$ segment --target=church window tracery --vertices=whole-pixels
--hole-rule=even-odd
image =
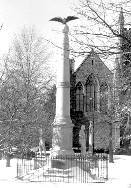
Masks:
[[[84,105],[84,98],[83,91],[83,87],[81,83],[82,82],[78,82],[78,84],[76,86],[76,111],[83,111]]]
[[[86,106],[86,112],[92,112],[94,109],[96,112],[97,108],[97,86],[96,81],[92,73],[87,79],[85,86],[86,92],[85,102]]]
[[[101,84],[100,89],[100,110],[102,113],[106,113],[108,109],[108,87],[107,82],[106,84],[105,82]]]

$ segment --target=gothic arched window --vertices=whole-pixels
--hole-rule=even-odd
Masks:
[[[86,96],[85,100],[86,106],[86,112],[92,112],[93,110],[97,110],[97,86],[96,81],[92,73],[88,78],[85,85],[86,91]]]
[[[78,84],[76,86],[76,111],[82,111],[83,113],[84,101],[83,88],[82,84],[80,83],[82,82],[78,82]]]
[[[102,83],[100,87],[100,111],[104,113],[106,113],[108,109],[108,85],[106,83]]]

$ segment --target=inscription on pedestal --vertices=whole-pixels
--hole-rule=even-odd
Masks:
[[[70,88],[70,83],[68,82],[61,82],[57,83],[57,89],[58,87],[65,88]]]

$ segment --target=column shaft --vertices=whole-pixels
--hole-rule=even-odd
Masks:
[[[69,154],[73,154],[72,145],[72,129],[73,125],[70,118],[70,75],[69,56],[69,40],[68,35],[69,29],[67,25],[66,24],[63,30],[64,35],[63,46],[63,60],[59,68],[59,72],[57,72],[57,83],[56,88],[57,86],[56,99],[56,113],[54,122],[53,126],[53,130],[52,149],[52,155]]]

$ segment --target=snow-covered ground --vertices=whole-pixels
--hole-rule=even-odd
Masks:
[[[11,167],[6,167],[6,161],[4,160],[0,160],[0,187],[5,186],[13,188],[17,187],[18,188],[24,187],[25,188],[37,188],[45,187],[48,188],[56,188],[67,187],[67,186],[72,188],[73,187],[80,186],[84,188],[84,187],[99,188],[107,188],[111,187],[112,188],[116,187],[123,188],[131,188],[131,156],[114,155],[114,163],[109,163],[109,179],[107,182],[103,183],[94,183],[82,184],[76,183],[78,184],[68,183],[70,184],[64,183],[47,183],[43,182],[39,183],[31,182],[22,182],[16,179],[17,171],[17,161],[16,159],[12,159],[11,162]]]

